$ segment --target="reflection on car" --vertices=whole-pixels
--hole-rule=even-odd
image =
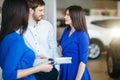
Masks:
[[[96,59],[100,56],[102,51],[107,50],[109,47],[109,45],[112,39],[113,35],[116,31],[115,31],[118,26],[119,28],[120,24],[120,17],[116,17],[104,16],[87,16],[86,19],[88,31],[90,38],[89,53],[88,58],[92,59]],[[58,19],[57,22],[57,39],[59,43],[60,38],[64,28],[65,28],[64,19]]]

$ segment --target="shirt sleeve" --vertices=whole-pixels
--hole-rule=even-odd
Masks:
[[[49,30],[49,34],[48,41],[50,49],[51,49],[52,57],[59,57],[59,54],[57,48],[57,43],[55,35],[55,32],[52,25],[50,25]]]
[[[89,42],[89,38],[86,32],[82,32],[82,34],[79,39],[80,39],[79,42],[79,56],[80,62],[82,62],[86,64],[88,59],[88,52]]]
[[[12,41],[14,42],[9,43],[9,49],[7,54],[6,57],[5,61],[3,65],[3,79],[5,80],[9,80],[7,79],[12,80],[16,80],[17,76],[17,72],[18,68],[17,70],[18,63],[19,63],[24,52],[23,49],[24,45],[23,47],[23,41],[21,39],[17,39],[17,40]]]

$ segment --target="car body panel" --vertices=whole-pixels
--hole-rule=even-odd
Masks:
[[[107,71],[110,77],[115,78],[119,77],[120,75],[120,35],[119,37],[113,38],[110,44],[107,55],[107,62],[106,60],[107,64]],[[110,56],[108,55],[112,55],[112,58],[111,58],[113,62],[114,63],[109,63],[109,58]],[[112,70],[113,71],[110,71],[110,67]],[[110,64],[113,66],[109,66],[109,64]]]

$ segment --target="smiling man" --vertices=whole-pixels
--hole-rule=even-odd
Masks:
[[[44,11],[45,3],[43,0],[27,0],[28,5],[29,9],[29,16],[28,25],[28,29],[24,35],[24,39],[26,43],[36,54],[36,59],[34,63],[34,65],[36,65],[37,61],[41,61],[37,59],[52,58],[58,57],[57,50],[57,44],[54,31],[53,27],[50,22],[47,21],[42,19],[44,15]],[[56,68],[54,67],[52,71],[47,73],[41,72],[40,72],[36,74],[35,75],[37,80],[57,80],[58,72]]]

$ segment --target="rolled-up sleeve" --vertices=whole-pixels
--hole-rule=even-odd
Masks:
[[[88,34],[85,32],[83,32],[79,39],[79,58],[80,62],[82,62],[86,64],[88,59],[88,53],[89,41]]]

